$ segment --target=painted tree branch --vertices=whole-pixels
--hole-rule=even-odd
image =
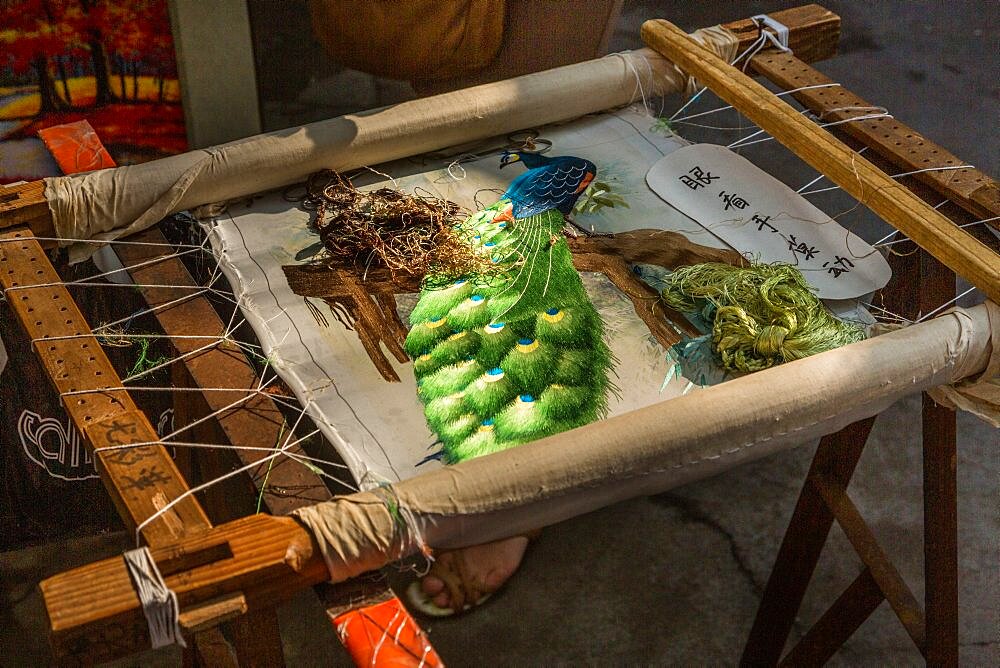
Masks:
[[[630,269],[629,264],[653,264],[669,269],[706,262],[721,262],[738,265],[743,263],[743,258],[734,250],[713,248],[693,243],[680,233],[660,230],[643,229],[613,235],[567,237],[576,270],[602,273],[633,302],[635,312],[649,328],[652,335],[666,348],[681,340],[679,331],[692,335],[698,334],[681,314],[665,306],[656,291],[641,280]],[[382,342],[401,364],[409,360],[402,347],[407,331],[395,310],[395,294],[419,293],[422,276],[392,273],[385,267],[362,270],[348,265],[306,265],[283,265],[286,279],[294,293],[304,297],[322,299],[344,326],[355,331],[373,363],[387,382],[399,382],[399,378],[382,349]]]

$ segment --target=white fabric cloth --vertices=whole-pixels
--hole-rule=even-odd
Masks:
[[[210,226],[212,243],[223,271],[242,299],[242,309],[275,369],[297,396],[319,429],[345,460],[354,479],[364,488],[383,481],[398,481],[439,466],[436,461],[417,465],[436,448],[419,403],[411,363],[402,364],[386,354],[401,382],[387,382],[370,359],[356,331],[345,328],[321,299],[310,298],[310,305],[287,284],[281,266],[302,264],[295,256],[319,240],[308,228],[310,213],[286,201],[280,193],[271,193],[246,205],[232,207]],[[723,247],[717,238],[666,204],[642,184],[646,172],[655,161],[686,142],[651,131],[652,118],[636,111],[620,110],[614,113],[584,118],[568,124],[541,128],[541,137],[553,142],[552,154],[585,157],[599,165],[597,180],[609,182],[629,205],[575,216],[576,223],[599,232],[620,232],[641,227],[684,232],[701,245]],[[689,380],[676,375],[663,387],[671,368],[665,351],[652,336],[630,301],[601,274],[585,273],[584,283],[608,330],[608,342],[616,358],[613,382],[621,389],[620,396],[609,397],[613,414],[627,412],[688,390]],[[476,198],[488,205],[523,168],[517,165],[500,170],[498,149],[486,157],[447,169],[456,156],[442,157],[434,164],[416,168],[410,160],[378,167],[396,177],[395,185],[405,190],[430,193],[475,210]],[[397,311],[404,320],[417,299],[416,295],[397,295]],[[314,309],[325,315],[328,326],[318,324]]]

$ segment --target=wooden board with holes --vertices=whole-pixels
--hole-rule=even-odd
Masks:
[[[877,108],[806,63],[800,56],[783,53],[760,54],[752,60],[752,69],[787,90],[825,85],[829,88],[813,88],[792,93],[793,97],[826,122],[842,121]],[[906,173],[934,167],[957,167],[965,163],[952,153],[895,118],[881,117],[854,123],[844,123],[837,126],[839,131],[861,142],[883,157],[887,157]],[[973,167],[922,172],[912,177],[937,191],[942,196],[958,204],[978,218],[1000,217],[1000,185],[989,175]],[[1000,230],[1000,221],[992,221],[993,226]]]
[[[73,299],[37,241],[32,240],[26,227],[5,229],[0,235],[0,280],[12,307],[56,389],[60,394],[69,417],[92,450],[139,442],[152,444],[133,448],[101,451],[96,454],[98,469],[123,519],[134,529],[186,492],[188,488],[169,455],[160,444],[155,430],[126,391],[120,389],[121,381]],[[144,527],[141,535],[152,545],[163,545],[198,533],[210,527],[209,521],[194,497],[187,497]]]

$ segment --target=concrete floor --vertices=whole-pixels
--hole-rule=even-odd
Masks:
[[[736,663],[815,446],[804,447],[659,496],[634,500],[551,527],[530,550],[523,568],[502,593],[472,615],[424,624],[441,656],[451,665],[649,664],[666,665],[728,665]],[[826,2],[844,20],[841,56],[820,66],[825,72],[989,173],[1000,174],[997,145],[1000,20],[995,3],[882,1],[878,3]],[[962,413],[959,417],[960,644],[963,666],[1000,665],[1000,518],[997,485],[1000,480],[999,432]],[[918,597],[922,598],[922,517],[918,398],[900,402],[880,417],[852,485],[851,494]],[[0,666],[43,665],[51,661],[45,642],[45,615],[34,584],[47,575],[127,548],[127,536],[112,534],[46,545],[0,556]],[[799,3],[674,3],[628,2],[612,46],[616,49],[636,47],[639,22],[648,17],[667,16],[686,29]],[[350,665],[309,593],[281,611],[289,666]],[[917,665],[921,658],[884,604],[832,661],[837,665]],[[794,631],[799,635],[859,572],[860,565],[841,532],[835,527]],[[180,655],[174,650],[137,657],[119,665],[173,665]]]

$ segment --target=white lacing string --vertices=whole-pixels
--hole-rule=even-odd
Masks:
[[[124,271],[129,272],[133,270],[152,265],[201,251],[205,251],[207,249],[198,247],[163,255],[159,255],[147,260],[132,265],[124,266],[72,281],[67,281],[65,285],[73,285],[90,281],[94,279],[106,277],[119,272]]]
[[[227,341],[232,341],[232,333],[239,328],[246,322],[246,318],[241,318],[239,322],[234,325],[234,321],[237,315],[240,311],[239,305],[243,300],[241,297],[237,302],[237,307],[233,309],[230,319],[221,335],[216,340],[187,352],[167,361],[155,365],[149,368],[122,379],[123,384],[133,381],[138,378],[151,374],[160,369],[181,360],[192,357],[217,346]]]
[[[78,242],[138,246],[182,248],[185,250],[167,255],[158,256],[131,266],[126,266],[72,281],[65,281],[13,286],[3,289],[4,297],[9,292],[37,288],[56,287],[119,288],[126,287],[171,289],[191,291],[191,293],[166,303],[144,309],[113,322],[105,323],[94,329],[95,336],[100,330],[133,320],[137,316],[155,312],[205,294],[211,294],[230,302],[238,306],[239,302],[234,299],[228,291],[212,287],[222,275],[217,264],[206,285],[132,284],[113,283],[92,280],[120,272],[143,267],[199,251],[207,251],[205,244],[207,240],[201,244],[182,244],[156,243],[98,240],[81,240],[59,237],[33,237],[0,238],[0,243],[12,243],[30,240],[64,242]]]
[[[869,114],[847,119],[825,123],[820,123],[818,127],[827,128],[847,123],[882,118],[893,118],[892,114],[887,113],[881,113]],[[760,130],[731,143],[726,147],[732,149],[737,147],[742,148],[748,146],[774,140],[774,136],[770,136],[753,141],[746,141],[765,132],[765,130]],[[808,109],[798,112],[802,115],[810,113]]]
[[[673,123],[683,123],[689,120],[703,116],[733,109],[731,105],[724,106],[678,118],[676,116],[684,107],[678,110],[669,120]],[[806,90],[829,88],[842,86],[838,83],[831,83],[827,84],[815,84],[779,92],[775,94],[778,98]]]
[[[974,285],[952,299],[949,300],[943,304],[918,318],[915,322],[918,323],[923,321],[938,313],[944,309],[977,289]]]
[[[877,247],[892,238],[899,233],[899,229],[895,229],[887,235],[872,244],[871,243],[872,247]],[[933,207],[936,211],[939,209],[951,200],[946,199]],[[909,239],[903,239],[903,242]]]
[[[19,236],[0,240],[3,244],[30,240],[39,241],[49,241],[61,243],[67,242],[74,243],[81,241],[88,243],[98,243],[102,245],[114,244],[124,246],[163,247],[170,248],[173,252],[162,255],[158,255],[130,266],[124,266],[71,281],[67,281],[59,283],[35,284],[21,287],[25,288],[36,287],[51,287],[59,285],[85,286],[90,287],[108,285],[102,282],[94,282],[94,279],[103,278],[122,271],[128,271],[148,266],[201,251],[208,252],[206,245],[208,241],[207,236],[201,244],[177,244],[150,242],[131,242],[119,241],[115,242],[103,241],[83,240],[55,237],[23,237]]]
[[[631,96],[631,100],[635,100],[637,93],[642,103],[643,107],[648,114],[652,113],[643,83],[643,78],[640,74],[632,57],[626,53],[613,53],[608,56],[616,56],[620,58],[633,75],[635,79],[635,87]],[[655,83],[655,78],[651,63],[645,57],[640,58],[645,64],[649,85],[652,89]]]
[[[221,449],[274,452],[275,447],[241,446],[171,440],[205,422],[227,413],[257,396],[265,396],[273,401],[290,409],[299,411],[299,420],[308,408],[277,395],[269,393],[265,390],[278,379],[277,373],[266,379],[264,374],[258,377],[256,388],[148,388],[153,390],[160,389],[167,391],[199,391],[242,392],[243,396],[211,413],[193,421],[164,435],[157,441],[140,442],[105,446],[93,449],[95,454],[106,452],[158,445],[199,448],[217,448]],[[347,465],[303,454],[290,452],[286,455],[293,459],[318,463],[337,468],[349,469]],[[103,391],[118,389],[134,390],[147,388],[107,388]],[[339,484],[351,487],[339,479],[335,479]],[[332,426],[327,420],[319,420],[325,424]]]
[[[109,322],[101,324],[93,329],[94,336],[109,336],[101,332],[104,330],[127,323],[142,315],[152,314],[167,309],[205,294],[214,294],[238,306],[238,302],[232,298],[227,291],[215,289],[211,287],[221,277],[221,273],[215,275],[201,290],[177,298],[173,300],[137,311],[128,316]]]
[[[972,164],[964,164],[962,165],[951,165],[947,166],[931,167],[890,175],[890,178],[896,179],[921,173],[936,171],[945,171],[974,168]],[[820,189],[800,192],[803,195],[810,195],[840,189],[839,185]]]
[[[175,249],[194,249],[203,248],[203,245],[162,242],[123,241],[119,240],[93,239],[82,239],[62,237],[32,236],[19,236],[0,239],[0,243],[15,243],[27,241],[92,244],[101,245],[165,247]]]
[[[95,279],[103,278],[124,271],[130,271],[157,264],[165,261],[199,252],[207,252],[206,244],[208,237],[201,245],[184,245],[184,250],[179,250],[180,245],[171,253],[157,256],[137,263],[133,265],[124,266],[78,279],[57,284],[52,283],[46,284],[35,284],[22,287],[51,287],[55,285],[78,286],[85,286],[106,285],[102,283],[93,283]],[[38,237],[15,237],[1,240],[6,243],[29,240],[67,241],[51,237],[46,238]],[[172,247],[172,244],[156,243],[146,244],[142,242],[117,242],[121,245],[132,245],[161,247],[163,246]]]
[[[99,282],[63,282],[36,283],[24,285],[12,286],[4,289],[4,293],[40,288],[57,287],[82,287],[105,288],[139,288],[185,290],[194,291],[198,293],[209,293],[228,299],[226,292],[212,288],[205,288],[199,285],[181,284],[177,285],[171,284],[140,284],[134,283],[126,284]],[[190,295],[184,297],[189,299]]]
[[[283,455],[288,455],[287,450],[320,433],[320,429],[315,429],[299,438],[292,440],[294,433],[307,411],[303,408],[284,443],[274,449],[272,453],[255,461],[232,470],[218,477],[185,491],[161,507],[154,513],[138,524],[135,530],[135,536],[137,545],[141,542],[141,532],[151,523],[159,518],[183,500],[218,483],[272,461]]]
[[[823,179],[826,178],[826,174],[821,174],[795,191],[798,194],[802,194],[806,189]],[[858,155],[862,155],[866,151],[868,150],[869,146],[865,146],[856,152]]]
[[[884,247],[910,241],[912,241],[908,238],[899,239],[891,241],[884,241],[895,235],[899,230],[889,235],[872,246],[875,247]],[[996,221],[1000,219],[1000,215],[988,218],[982,219],[958,225],[956,226],[959,228],[964,228]]]
[[[745,59],[741,68],[743,72],[755,56],[769,44],[784,52],[791,52],[787,45],[788,41],[788,28],[779,22],[766,15],[756,15],[751,20],[758,26],[759,36],[744,53]],[[763,28],[770,27],[778,34],[772,34]],[[734,64],[741,59],[737,58]]]
[[[762,134],[766,134],[767,130],[761,129],[757,131],[739,139],[727,145],[727,148],[731,149],[761,142],[773,140],[775,137],[769,136],[763,139],[752,142],[747,142],[747,140]],[[805,115],[809,110],[803,110],[798,113]]]
[[[241,446],[229,444],[217,444],[197,442],[177,441],[157,440],[152,441],[104,446],[94,449],[94,454],[99,454],[105,452],[126,450],[160,445],[174,447],[181,447],[195,449],[212,449],[253,452],[274,452],[275,447],[257,446]],[[349,470],[348,466],[339,462],[309,455],[289,452],[288,456],[292,458],[341,469]]]
[[[392,626],[404,611],[401,607],[397,607],[396,613],[384,628],[380,638],[374,648],[371,661],[371,666],[377,666],[377,658],[384,643],[388,637]],[[405,617],[400,624],[399,630],[401,631],[405,622]]]
[[[877,106],[849,106],[825,110],[816,117],[819,121],[831,113],[843,111],[871,111],[875,113],[819,124],[819,127],[827,128],[847,123],[882,118],[893,118],[885,107]],[[962,164],[923,168],[889,176],[894,179],[935,171],[950,171],[976,168],[971,164]],[[729,144],[727,148],[733,149],[773,140],[773,135],[754,141],[746,141],[766,132],[762,129]],[[812,190],[806,189],[823,179],[825,175],[819,175],[795,192],[804,196],[839,190],[840,186],[833,186]],[[899,230],[895,230],[872,245],[874,247],[881,247],[909,241],[909,238],[888,241],[897,234]],[[1000,216],[969,222],[956,227],[963,228],[999,220]],[[712,113],[733,108],[731,107],[722,107],[702,113]],[[798,91],[808,87],[778,93],[778,96]],[[857,151],[858,156],[862,154],[870,147],[866,146]],[[945,200],[933,208],[938,209],[949,200]],[[827,84],[822,86],[838,86],[841,84]],[[800,112],[802,114],[809,113],[807,109]],[[685,118],[692,118],[701,114],[697,114]]]
[[[872,114],[859,116],[857,117],[824,123],[820,123],[818,127],[826,128],[852,122],[884,118],[893,118],[893,116],[887,112],[881,113]],[[734,143],[743,146],[774,140],[774,136],[772,136],[752,142],[744,142],[741,140]],[[808,110],[803,110],[803,113],[808,113]]]
[[[834,113],[843,112],[867,112],[883,114],[889,113],[886,107],[873,105],[850,105],[848,106],[838,107],[824,110],[820,112],[817,118],[821,120]],[[845,120],[856,120],[854,118]]]
[[[345,464],[290,449],[320,432],[315,430],[293,441],[294,430],[308,411],[308,406],[265,391],[279,377],[265,373],[258,376],[256,387],[247,388],[210,387],[192,388],[126,385],[131,382],[166,366],[193,356],[226,342],[239,346],[261,350],[261,346],[233,339],[233,333],[247,321],[238,317],[247,293],[236,296],[227,291],[211,287],[223,276],[216,264],[205,286],[141,285],[134,284],[129,287],[163,287],[188,289],[193,293],[157,306],[141,310],[126,317],[97,327],[90,333],[38,338],[32,342],[78,339],[92,336],[128,339],[176,339],[204,340],[206,344],[123,379],[119,386],[61,392],[61,398],[78,395],[119,391],[176,392],[228,392],[242,395],[230,404],[175,430],[158,441],[95,448],[95,453],[157,445],[176,447],[260,451],[272,453],[258,461],[210,481],[172,501],[140,525],[136,532],[137,542],[142,529],[183,498],[236,474],[273,461],[282,455],[292,462],[301,465],[351,491],[358,491],[356,486],[319,468],[351,470]],[[298,419],[284,442],[271,447],[240,446],[169,440],[203,423],[236,408],[257,396],[265,396],[273,402],[298,412]],[[205,293],[221,296],[235,305],[222,334],[210,336],[193,334],[187,335],[107,333],[116,325],[130,322],[140,315],[158,311]],[[183,251],[157,257],[123,268],[130,270],[182,255],[207,250],[206,243],[184,245]],[[50,286],[99,287],[114,287],[118,285],[95,281],[112,272],[105,272],[72,282],[45,284]],[[99,240],[92,243],[176,248],[171,244]],[[18,237],[2,241],[25,241],[28,237]],[[313,416],[313,420],[329,425],[322,417]],[[37,237],[44,240],[65,241],[54,237]]]
[[[635,78],[635,87],[630,98],[634,103],[638,94],[647,113],[651,113],[647,99],[642,84],[642,79],[633,60],[634,57],[639,57],[644,61],[650,78],[649,81],[651,87],[655,82],[652,67],[648,60],[637,53],[637,52],[626,51],[622,52],[616,52],[605,55],[604,58],[617,58],[621,60],[625,67],[629,69]]]
[[[124,561],[143,609],[143,613],[147,621],[152,648],[156,649],[175,644],[186,647],[179,621],[179,606],[176,593],[167,587],[161,574],[147,547],[141,547],[122,554]]]
[[[769,37],[774,37],[762,29],[761,34],[741,53],[734,58],[730,64],[735,65],[742,60],[744,61],[743,70],[757,52],[759,52],[767,42]],[[703,87],[691,94],[689,98],[667,121],[672,121],[681,113],[698,99],[709,88]],[[693,77],[688,77],[688,85],[692,87]]]
[[[182,392],[200,389],[198,388],[156,387],[125,386],[125,384],[154,373],[159,370],[175,363],[198,355],[227,342],[240,346],[240,342],[232,338],[232,333],[246,322],[245,317],[234,325],[231,318],[225,331],[220,336],[183,336],[175,337],[168,335],[160,335],[156,338],[168,338],[208,339],[210,342],[130,375],[122,379],[122,385],[118,387],[103,387],[68,391],[60,393],[60,397],[107,392],[121,390],[128,390],[170,392]],[[98,335],[92,332],[91,334],[70,335],[59,337],[36,337],[32,342],[50,341],[63,339],[84,338]],[[204,391],[249,391],[228,388],[199,388]],[[144,335],[121,335],[127,338],[144,338]],[[237,307],[233,312],[233,316],[240,311]],[[120,338],[116,334],[107,338]]]
[[[108,338],[119,339],[152,339],[205,340],[216,340],[224,338],[223,336],[211,335],[189,335],[159,334],[155,333],[143,334],[116,333],[112,335],[108,335]],[[81,334],[38,337],[31,339],[31,343],[42,342],[50,342],[64,340],[70,340],[102,336],[98,334],[90,333],[88,334]],[[260,345],[239,341],[231,341],[238,345],[260,349]]]
[[[824,128],[837,126],[842,124],[865,120],[879,119],[884,118],[893,118],[893,115],[888,112],[884,107],[871,107],[872,113],[863,115],[819,124]],[[821,119],[823,115],[820,115],[817,120]]]
[[[671,121],[699,98],[709,88],[703,87],[692,94],[689,98],[668,120]],[[759,36],[756,41],[749,46],[733,60],[731,64],[735,66],[738,62],[748,55],[752,50],[765,42],[765,38]],[[689,82],[692,80],[689,76]]]
[[[283,454],[289,459],[308,468],[322,477],[330,479],[350,491],[358,491],[357,486],[331,475],[315,465],[323,465],[339,469],[349,470],[349,467],[341,463],[288,450],[293,446],[309,438],[319,432],[315,431],[295,441],[282,446],[283,452],[276,452],[276,447],[242,446],[170,440],[180,434],[236,408],[256,396],[265,396],[277,403],[299,412],[299,421],[306,414],[307,408],[277,395],[266,393],[265,389],[278,378],[276,374],[269,380],[265,381],[263,376],[259,378],[257,387],[252,389],[216,388],[105,388],[109,391],[116,389],[141,390],[188,391],[245,392],[244,396],[209,414],[185,425],[163,436],[157,441],[151,441],[105,446],[95,449],[94,454],[158,445],[180,447],[244,451],[258,451],[269,452],[274,455]],[[242,470],[247,470],[258,464],[271,461],[275,457],[266,457]],[[205,488],[228,477],[224,476],[207,482],[199,490]],[[325,424],[332,426],[326,419],[319,419]]]
[[[60,399],[70,395],[99,393],[127,389],[142,391],[177,392],[191,391],[191,388],[160,387],[140,387],[134,386],[124,387],[125,383],[132,382],[177,362],[195,356],[227,342],[242,348],[242,343],[233,338],[233,333],[246,323],[245,317],[235,321],[244,297],[233,298],[225,291],[197,286],[168,286],[172,287],[185,287],[200,293],[206,291],[217,294],[232,302],[235,306],[222,334],[217,336],[182,335],[175,336],[153,334],[147,335],[140,334],[114,333],[109,336],[100,334],[97,330],[105,330],[114,323],[107,323],[86,334],[65,335],[54,337],[36,337],[31,340],[32,344],[39,342],[83,338],[94,336],[111,339],[140,339],[163,338],[192,339],[209,340],[206,344],[123,378],[121,386],[76,390],[60,393]],[[97,282],[93,283],[89,279],[98,278],[104,274],[89,277],[83,282],[58,283],[18,286],[10,289],[61,285],[118,287],[123,284]],[[125,268],[126,270],[150,264],[198,250],[205,250],[202,245],[186,251],[156,258]],[[242,391],[229,388],[201,388],[202,391]],[[131,322],[143,310],[117,322]],[[126,287],[164,287],[156,285],[145,285],[127,284]],[[214,272],[210,284],[215,282],[221,274]],[[253,344],[246,344],[251,347],[261,348]],[[156,308],[161,308],[166,305],[160,305]],[[151,312],[154,308],[145,310]]]

